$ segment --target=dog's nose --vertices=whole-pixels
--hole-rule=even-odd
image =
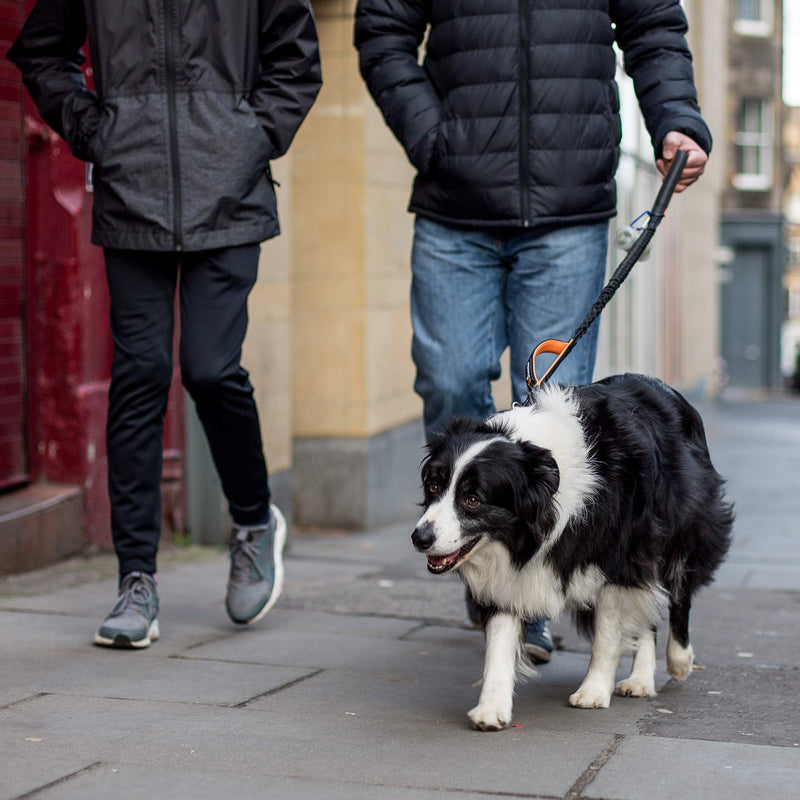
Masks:
[[[415,548],[420,551],[426,551],[433,545],[435,538],[433,527],[430,522],[425,522],[418,526],[412,533],[412,542]]]

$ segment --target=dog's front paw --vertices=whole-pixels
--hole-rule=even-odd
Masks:
[[[570,696],[569,700],[570,706],[581,708],[609,708],[611,695],[609,691],[599,687],[590,686],[586,687],[582,686]]]
[[[632,678],[628,678],[619,682],[616,686],[616,693],[622,696],[651,698],[656,696],[656,691],[653,682],[647,682]]]
[[[502,710],[492,705],[480,703],[467,713],[475,730],[490,731],[496,731],[504,729],[510,724],[511,718],[511,710]]]

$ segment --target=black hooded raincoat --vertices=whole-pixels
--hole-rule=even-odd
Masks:
[[[92,241],[101,246],[140,250],[203,250],[261,241],[279,233],[275,195],[268,162],[284,154],[320,89],[321,75],[315,23],[308,0],[39,0],[8,56],[21,69],[25,83],[46,122],[64,138],[73,154],[94,164],[95,193]],[[88,90],[80,68],[88,32],[95,90]]]

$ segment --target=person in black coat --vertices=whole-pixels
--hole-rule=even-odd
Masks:
[[[280,232],[269,162],[285,153],[322,86],[316,25],[308,0],[193,0],[104,2],[100,0],[38,0],[8,56],[22,72],[23,80],[45,121],[64,139],[74,155],[93,164],[94,192],[92,242],[104,248],[110,298],[113,351],[107,425],[107,444],[112,535],[119,562],[119,598],[93,639],[99,645],[142,648],[159,636],[156,560],[161,522],[160,498],[163,425],[171,379],[175,293],[179,287],[182,380],[195,402],[228,503],[233,523],[226,609],[236,623],[254,622],[271,608],[281,591],[286,523],[271,499],[253,388],[239,360],[247,326],[247,299],[257,275],[260,242]],[[81,67],[88,37],[95,89],[88,89]]]
[[[568,340],[602,289],[606,264],[609,219],[616,213],[615,174],[620,154],[621,129],[614,43],[618,46],[633,82],[660,172],[665,175],[678,148],[690,154],[676,191],[682,191],[701,175],[713,142],[698,106],[690,53],[684,37],[688,22],[677,0],[361,0],[356,7],[354,39],[362,76],[387,123],[417,171],[409,208],[415,214],[411,302],[416,390],[423,400],[426,436],[429,440],[456,414],[482,419],[495,412],[490,383],[500,376],[499,356],[509,347],[513,401],[522,402],[528,393],[523,368],[533,347],[548,338]],[[593,326],[559,368],[558,380],[578,384],[591,382],[595,362],[597,326]],[[527,650],[539,662],[549,660],[552,643],[546,627],[540,620],[528,626]],[[480,612],[468,602],[473,622]],[[424,59],[417,56],[424,40]]]

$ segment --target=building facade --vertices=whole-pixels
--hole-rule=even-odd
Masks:
[[[782,279],[784,254],[782,197],[785,180],[781,141],[783,125],[782,82],[782,0],[730,0],[728,26],[727,139],[730,144],[727,155],[727,173],[721,198],[721,240],[727,251],[721,290],[721,349],[727,385],[741,389],[774,389],[780,385],[780,334],[783,309]]]
[[[785,107],[784,130],[785,189],[783,206],[785,223],[786,261],[783,283],[786,301],[781,343],[781,373],[784,385],[795,391],[800,391],[800,106]]]

